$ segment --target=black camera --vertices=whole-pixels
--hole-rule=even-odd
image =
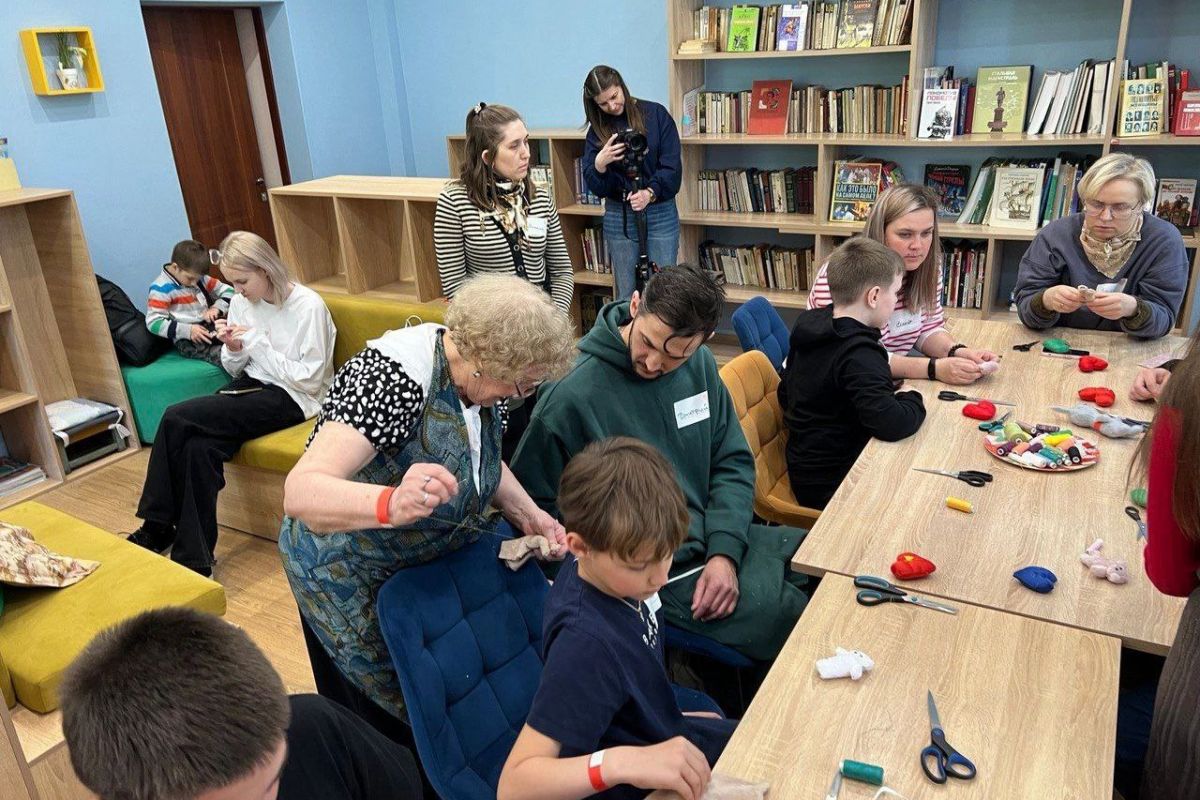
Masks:
[[[648,143],[645,135],[631,128],[627,128],[617,133],[616,143],[624,145],[625,149],[621,158],[621,166],[625,174],[630,180],[634,180],[640,175],[642,166],[647,154]]]

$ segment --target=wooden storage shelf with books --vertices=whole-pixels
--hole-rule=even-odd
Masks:
[[[573,203],[571,204],[558,209],[560,217],[576,215],[583,216],[602,217],[604,214],[604,207],[599,205]]]
[[[1013,133],[970,133],[942,140],[918,139],[915,134],[921,110],[921,79],[926,68],[933,66],[939,0],[913,0],[910,44],[891,47],[773,52],[708,52],[679,54],[682,43],[694,38],[693,15],[705,4],[703,0],[666,0],[669,110],[682,127],[685,94],[705,86],[706,64],[731,59],[768,59],[767,64],[756,65],[754,78],[773,79],[781,57],[855,56],[856,75],[878,63],[880,84],[895,81],[897,56],[882,54],[907,53],[907,74],[911,80],[907,108],[908,134],[858,133],[792,133],[768,135],[741,133],[690,133],[682,136],[682,186],[678,199],[681,223],[681,260],[696,260],[700,242],[720,236],[707,230],[716,227],[753,228],[776,233],[814,236],[814,259],[818,265],[846,237],[861,229],[861,224],[831,222],[829,214],[835,161],[855,156],[868,147],[872,157],[886,158],[887,148],[928,151],[928,163],[937,163],[947,148],[995,149],[1001,154],[1019,148],[1043,148],[1048,155],[1077,148],[1099,157],[1113,150],[1200,145],[1200,137],[1175,136],[1115,137],[1112,131],[1120,93],[1113,91],[1102,106],[1107,125],[1104,133],[1043,134]],[[812,187],[815,214],[801,222],[778,218],[773,214],[720,214],[699,210],[699,173],[708,168],[708,148],[737,148],[741,166],[754,166],[757,149],[775,146],[815,148],[815,163],[811,149],[791,160],[794,165],[817,165]],[[942,221],[939,227],[943,239],[985,242],[986,256],[982,305],[979,309],[946,308],[949,317],[1000,319],[1014,319],[1006,297],[999,297],[1002,268],[1010,285],[1012,265],[1038,231],[981,225],[964,225]],[[1184,237],[1192,267],[1179,325],[1188,325],[1200,271],[1200,237],[1190,232]],[[1111,33],[1115,51],[1096,55],[1121,64],[1126,57],[1126,44],[1133,14],[1133,0],[1121,0],[1119,26]],[[761,293],[783,308],[802,308],[791,297],[805,293],[780,292],[728,286],[731,303]],[[729,153],[722,151],[717,163],[730,164]],[[793,82],[793,89],[822,80]],[[905,175],[908,181],[920,182],[921,175]],[[729,91],[738,87],[717,85],[714,89]],[[858,77],[856,83],[871,83]]]
[[[574,278],[576,285],[587,286],[614,287],[614,278],[612,274],[595,272],[587,270],[576,270],[574,273]]]
[[[120,408],[126,426],[131,427],[129,405],[73,195],[69,190],[28,189],[0,192],[0,312],[0,436],[11,459],[40,468],[46,479],[0,496],[1,509],[79,476],[79,471],[67,472],[44,408],[49,403],[83,397]],[[97,468],[136,452],[140,444],[131,430],[124,449],[93,462]]]

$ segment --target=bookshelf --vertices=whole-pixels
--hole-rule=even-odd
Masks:
[[[1150,147],[1200,147],[1200,138],[1168,135],[1119,139],[1111,134],[1119,93],[1113,92],[1105,110],[1110,132],[1105,135],[1071,134],[970,134],[943,141],[919,140],[914,134],[792,134],[768,136],[743,134],[698,134],[681,138],[683,179],[678,201],[681,223],[681,259],[696,260],[699,242],[712,237],[709,228],[742,228],[813,237],[816,262],[821,263],[843,238],[861,229],[861,225],[833,222],[828,219],[833,163],[867,148],[872,156],[887,157],[888,149],[918,154],[931,163],[960,148],[1004,149],[1021,148],[1054,152],[1080,147],[1097,156],[1122,148],[1137,152]],[[682,118],[684,93],[705,84],[707,65],[733,59],[751,60],[754,78],[775,78],[778,61],[761,64],[760,59],[795,58],[825,59],[822,63],[860,70],[886,58],[894,65],[897,53],[907,55],[907,74],[918,82],[911,84],[908,111],[911,129],[920,114],[919,78],[925,68],[934,64],[939,0],[915,0],[911,41],[909,45],[842,50],[814,50],[779,53],[721,53],[678,54],[679,44],[692,37],[692,13],[706,3],[701,0],[666,0],[669,109],[677,121]],[[734,152],[750,166],[756,163],[755,153],[797,146],[816,150],[816,175],[814,185],[814,215],[717,213],[698,210],[698,174],[712,159],[727,162]],[[1011,230],[988,226],[939,223],[941,238],[985,241],[987,262],[982,309],[945,309],[951,318],[1011,319],[1006,298],[997,297],[1003,265],[1017,261],[1037,231]],[[1112,52],[1095,52],[1095,58],[1114,57],[1118,65],[1126,58],[1134,0],[1119,0],[1120,10],[1116,30],[1109,31],[1116,45]],[[1192,268],[1178,324],[1186,328],[1194,305],[1200,262],[1200,238],[1185,235]],[[782,308],[804,308],[804,292],[779,292],[729,286],[729,299],[735,303],[760,293]],[[922,176],[905,173],[909,181],[920,181]]]
[[[0,431],[13,458],[39,465],[47,475],[46,481],[0,497],[0,509],[19,502],[136,452],[138,445],[136,434],[130,431],[126,449],[100,459],[68,475],[45,413],[45,404],[82,396],[117,406],[130,419],[129,406],[73,195],[69,190],[24,189],[0,192]]]

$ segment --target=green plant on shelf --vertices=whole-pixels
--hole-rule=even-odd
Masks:
[[[87,53],[86,49],[78,45],[74,34],[66,32],[58,32],[55,36],[59,69],[73,68],[82,69],[82,65]]]

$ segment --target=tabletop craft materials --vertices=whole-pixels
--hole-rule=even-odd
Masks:
[[[1080,399],[1091,402],[1100,407],[1105,408],[1110,407],[1116,402],[1116,395],[1114,391],[1106,387],[1086,387],[1078,391],[1078,395]]]
[[[856,600],[859,604],[871,607],[894,602],[906,603],[954,615],[958,613],[955,607],[940,603],[921,596],[911,594],[882,578],[866,575],[859,575],[854,578],[854,586],[860,588],[856,595]]]
[[[946,740],[943,728],[931,690],[927,690],[927,704],[931,725],[930,744],[921,750],[920,759],[923,772],[934,783],[943,784],[950,778],[967,781],[974,779],[977,773],[976,768],[972,761],[951,746]]]
[[[1003,428],[987,433],[984,438],[985,449],[994,456],[1004,461],[1027,469],[1065,472],[1087,468],[1098,462],[1100,455],[1099,449],[1092,443],[1057,425],[1049,424],[1030,425],[1019,421],[1009,421]]]
[[[1102,371],[1106,370],[1109,364],[1105,359],[1090,355],[1086,355],[1079,358],[1078,362],[1078,366],[1081,372],[1088,373]]]
[[[995,373],[1000,370],[1000,365],[999,361],[985,361],[978,364],[982,375],[990,375]]]
[[[1124,508],[1125,514],[1131,518],[1136,523],[1137,529],[1137,540],[1143,540],[1147,538],[1147,527],[1138,508],[1135,506],[1131,505]]]
[[[1099,554],[1104,544],[1103,539],[1096,539],[1080,556],[1080,560],[1095,577],[1105,579],[1114,584],[1122,584],[1127,583],[1128,577],[1126,561],[1110,559]]]
[[[948,496],[945,501],[946,508],[969,514],[974,513],[973,505],[971,502],[964,499],[951,496]]]
[[[987,472],[976,470],[953,471],[927,468],[913,467],[913,471],[943,476],[957,479],[977,488],[981,488],[993,481],[994,476]]]
[[[713,772],[705,791],[701,796],[700,800],[765,800],[770,787],[769,783],[763,782],[753,783],[721,773]]]
[[[911,552],[903,552],[897,556],[890,568],[893,575],[902,580],[914,580],[926,577],[936,571],[936,566],[930,560]]]
[[[1057,581],[1057,577],[1051,570],[1035,565],[1031,565],[1015,571],[1013,575],[1023,586],[1036,592],[1045,594],[1052,591]]]
[[[1096,290],[1090,287],[1084,285],[1080,285],[1077,287],[1084,305],[1088,305],[1095,301],[1096,294]]]
[[[978,427],[980,431],[990,432],[1002,429],[1004,425],[1011,418],[1012,412],[1011,409],[998,419],[989,421],[981,422]]]
[[[1034,340],[1027,343],[1013,345],[1012,348],[1015,351],[1026,352],[1030,352],[1033,347],[1041,343],[1041,340]]]
[[[1109,438],[1133,438],[1144,432],[1147,426],[1102,412],[1096,408],[1083,403],[1079,403],[1069,408],[1053,406],[1052,410],[1067,414],[1073,424],[1090,428]]]
[[[1086,356],[1090,354],[1090,351],[1076,348],[1072,348],[1066,340],[1061,338],[1046,339],[1043,343],[1043,352],[1060,355],[1079,356]]]
[[[817,660],[815,664],[819,675],[822,680],[838,679],[848,677],[855,681],[860,680],[865,673],[874,669],[875,663],[867,654],[859,650],[847,650],[837,646],[835,655]]]
[[[967,417],[983,421],[987,421],[993,419],[996,413],[996,406],[991,402],[986,400],[965,404],[962,409],[962,414]]]
[[[990,402],[991,404],[1015,407],[1015,403],[988,398],[968,396],[962,394],[951,390],[943,390],[938,392],[938,399],[945,401],[960,401],[983,402]]]
[[[883,785],[884,779],[884,770],[882,766],[844,758],[840,766],[840,772],[845,778],[862,782],[877,786]]]

